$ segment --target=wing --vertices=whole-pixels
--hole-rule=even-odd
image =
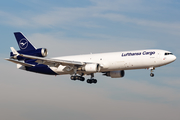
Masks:
[[[37,61],[34,61],[40,64],[50,65],[53,66],[58,67],[59,65],[63,65],[68,66],[66,65],[70,66],[74,66],[74,65],[78,66],[82,66],[88,63],[86,62],[73,61],[65,60],[53,59],[49,59],[38,57],[28,55],[20,54],[19,55],[19,56],[27,58],[34,59]]]
[[[21,62],[10,59],[6,58],[5,60],[18,64],[29,67],[32,67],[36,65],[25,63]]]

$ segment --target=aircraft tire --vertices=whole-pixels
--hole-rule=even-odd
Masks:
[[[86,79],[84,77],[79,77],[81,78],[78,80],[83,81]]]
[[[92,80],[91,79],[87,79],[87,83],[92,84]]]
[[[96,84],[97,82],[97,80],[95,79],[87,79],[87,83],[92,84],[92,83]]]
[[[72,80],[76,80],[76,76],[71,76],[70,79]]]
[[[154,73],[151,73],[150,76],[153,77],[154,77]]]
[[[93,79],[93,83],[95,83],[96,85],[97,81],[96,79],[95,79]]]

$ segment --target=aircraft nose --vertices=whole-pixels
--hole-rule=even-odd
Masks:
[[[175,61],[176,60],[176,56],[174,55],[170,55],[167,57],[167,61],[165,62],[170,63],[171,63]]]
[[[176,59],[176,56],[174,54],[173,56],[173,61],[177,60]]]

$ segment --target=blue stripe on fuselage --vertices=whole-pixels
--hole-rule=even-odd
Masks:
[[[56,73],[50,69],[47,65],[41,64],[39,64],[33,67],[26,67],[26,70],[29,71],[39,73],[50,75],[57,75],[57,73]]]

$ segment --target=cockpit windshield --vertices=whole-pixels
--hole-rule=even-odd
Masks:
[[[165,55],[173,55],[173,53],[165,53]]]

